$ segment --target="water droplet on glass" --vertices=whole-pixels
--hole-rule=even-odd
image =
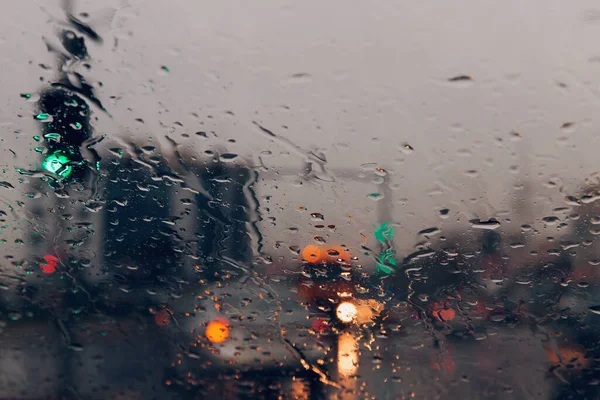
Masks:
[[[588,194],[590,195],[585,195],[581,197],[581,202],[584,204],[588,204],[596,201],[600,199],[600,194]]]
[[[600,228],[590,228],[589,231],[592,235],[600,235]]]
[[[550,216],[542,218],[542,221],[549,225],[553,225],[557,223],[559,220],[559,218],[555,216]]]
[[[321,236],[316,235],[313,237],[315,241],[320,243],[324,243],[326,242],[325,238]]]
[[[468,81],[472,81],[475,79],[471,76],[467,75],[459,75],[448,79],[449,82],[461,82]]]
[[[8,182],[4,181],[0,181],[0,187],[7,188],[5,189],[13,190],[15,189],[13,185]]]
[[[600,315],[600,305],[596,305],[594,306],[590,306],[589,309],[592,313]]]
[[[366,196],[372,200],[380,200],[384,198],[384,195],[380,193],[371,193]]]
[[[315,221],[323,221],[324,219],[324,218],[323,214],[319,213],[311,213],[310,215],[312,220]]]
[[[572,127],[576,124],[573,122],[566,122],[561,125],[561,129],[567,129]]]
[[[224,162],[231,162],[235,160],[238,156],[237,154],[229,153],[225,153],[220,155],[219,159]]]
[[[414,152],[414,148],[409,144],[408,143],[404,143],[401,145],[401,149],[404,154],[410,154]]]
[[[476,229],[491,230],[497,229],[500,225],[500,222],[499,222],[493,218],[486,221],[482,221],[479,219],[475,219],[470,221],[471,225],[471,227]]]
[[[424,229],[418,232],[419,235],[422,235],[428,237],[434,236],[442,232],[441,231],[438,227],[432,227],[430,228]]]
[[[45,123],[53,122],[53,118],[50,114],[46,113],[43,113],[36,115],[34,118]]]
[[[510,140],[513,141],[517,141],[522,139],[522,135],[519,133],[514,131],[510,133]]]

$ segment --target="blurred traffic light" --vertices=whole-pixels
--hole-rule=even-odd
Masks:
[[[48,171],[58,175],[63,178],[67,178],[72,174],[73,170],[73,166],[70,164],[71,160],[68,153],[59,150],[55,152],[48,155],[43,161],[42,165],[44,169]]]
[[[85,100],[69,89],[59,86],[52,86],[42,91],[39,102],[39,112],[35,117],[40,123],[46,149],[44,158],[42,162],[42,168],[47,171],[56,175],[62,180],[73,177],[78,178],[80,174],[85,168],[85,162],[81,154],[81,148],[85,142],[91,138],[92,132],[90,125],[89,108]]]

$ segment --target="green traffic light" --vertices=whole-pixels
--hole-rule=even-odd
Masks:
[[[50,172],[58,175],[62,178],[66,178],[70,176],[73,171],[73,167],[69,164],[71,161],[68,156],[58,150],[57,152],[50,154],[44,161],[42,166],[46,170]]]

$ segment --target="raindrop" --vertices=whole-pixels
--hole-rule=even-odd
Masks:
[[[290,80],[291,82],[295,82],[297,83],[302,82],[306,82],[310,81],[311,77],[312,76],[308,73],[296,73],[292,75],[291,74]]]
[[[449,82],[453,82],[470,81],[474,81],[474,79],[472,76],[466,75],[459,75],[448,79]]]
[[[332,257],[339,258],[340,254],[340,252],[338,250],[334,249],[329,249],[327,252],[330,257]]]
[[[522,135],[519,133],[514,131],[510,133],[510,139],[513,141],[521,140],[522,139]]]
[[[403,143],[401,146],[401,148],[402,152],[406,154],[411,154],[413,151],[414,153],[414,148],[409,144],[407,143]]]
[[[68,348],[68,349],[73,351],[80,352],[84,350],[84,348],[83,346],[79,344],[72,343],[66,347]]]
[[[495,322],[501,322],[505,320],[505,316],[502,314],[495,314],[497,315],[493,315],[490,317],[490,321]]]
[[[500,225],[500,222],[499,222],[493,218],[486,221],[482,221],[479,219],[474,219],[470,221],[471,225],[471,227],[476,229],[491,230],[497,229]]]
[[[22,314],[17,312],[10,312],[12,313],[8,313],[8,318],[13,321],[16,321],[22,319]]]
[[[600,305],[596,305],[594,306],[590,306],[589,309],[592,313],[600,315]]]
[[[315,235],[314,238],[315,241],[320,243],[324,243],[326,242],[325,238],[324,238],[321,236]]]
[[[144,146],[140,148],[144,153],[149,154],[155,151],[156,149],[156,147],[154,146]]]
[[[585,195],[581,197],[581,202],[585,204],[588,204],[600,199],[600,195],[596,194],[592,195]]]
[[[590,228],[589,231],[592,235],[599,235],[600,233],[600,228]]]
[[[380,200],[384,198],[384,197],[385,196],[380,193],[374,192],[376,193],[371,193],[367,195],[367,199],[368,198],[372,200]]]
[[[119,148],[113,148],[109,149],[109,151],[116,156],[121,157],[124,153],[123,149]]]
[[[528,285],[532,283],[533,282],[529,279],[525,277],[517,277],[515,281],[517,284],[524,285]]]
[[[563,249],[564,250],[568,250],[574,248],[576,248],[580,246],[580,243],[576,242],[565,241],[561,245]]]
[[[323,221],[324,219],[324,218],[323,214],[319,213],[311,213],[310,215],[312,220],[317,222],[319,221]]]
[[[99,202],[91,202],[85,205],[86,209],[90,211],[91,212],[96,213],[100,211],[103,207],[103,204]]]
[[[387,175],[387,171],[384,169],[379,167],[375,169],[375,174],[381,177],[385,176]]]
[[[365,163],[360,165],[361,169],[362,169],[366,171],[372,171],[376,170],[377,166],[377,164],[375,163]]]
[[[7,188],[5,189],[13,190],[15,189],[13,185],[8,182],[4,181],[0,181],[0,187]]]
[[[301,250],[299,246],[289,246],[289,249],[292,254],[299,255]]]
[[[576,124],[573,122],[566,122],[561,125],[561,129],[566,129],[574,126]]]
[[[442,232],[441,231],[440,229],[436,227],[434,227],[430,228],[424,229],[418,232],[419,235],[429,236],[433,236],[438,234]]]
[[[47,122],[51,122],[53,121],[53,117],[50,114],[46,113],[42,113],[40,114],[39,114],[34,117],[35,119],[46,123]]]
[[[235,160],[238,156],[237,154],[231,153],[225,153],[220,155],[220,160],[224,162],[231,162]]]
[[[542,218],[542,221],[549,225],[552,225],[557,224],[555,223],[559,221],[559,218],[555,216],[550,216]]]

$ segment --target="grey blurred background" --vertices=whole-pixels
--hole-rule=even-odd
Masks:
[[[576,193],[585,179],[596,170],[598,162],[594,125],[600,100],[600,88],[596,76],[600,68],[600,50],[595,39],[600,27],[600,10],[594,2],[451,2],[346,2],[288,1],[234,2],[109,0],[100,2],[76,1],[75,11],[90,13],[89,23],[104,37],[103,45],[90,45],[91,70],[86,72],[112,117],[97,111],[96,133],[116,137],[133,137],[165,145],[165,135],[171,135],[192,152],[219,145],[257,162],[259,156],[269,169],[300,168],[303,159],[286,141],[305,151],[318,149],[326,155],[330,170],[358,170],[362,164],[373,163],[389,170],[394,199],[393,219],[403,225],[397,244],[412,246],[417,230],[441,224],[436,210],[447,206],[452,211],[445,227],[462,226],[471,218],[490,218],[510,209],[525,190],[537,217],[512,215],[502,228],[534,223],[552,210],[565,193]],[[35,130],[32,106],[19,97],[19,93],[34,92],[55,76],[53,56],[47,52],[43,37],[52,42],[57,21],[64,17],[57,1],[24,0],[7,4],[0,16],[0,42],[2,57],[0,124],[2,164],[9,181],[16,182],[15,166],[31,167],[36,160],[32,140]],[[376,220],[373,202],[366,197],[374,188],[338,180],[334,183],[321,183],[296,192],[277,190],[265,183],[262,191],[285,209],[299,205],[319,209],[335,223],[348,222],[341,212],[361,216],[363,230]],[[271,208],[280,225],[296,223],[293,214]],[[192,135],[188,140],[177,135],[198,131],[217,132],[207,139]],[[283,138],[275,141],[260,132],[253,120]],[[2,199],[13,202],[21,193],[1,190]],[[473,81],[448,81],[461,74],[473,77]],[[403,146],[407,143],[415,149],[409,155]],[[330,209],[324,199],[337,202]]]

